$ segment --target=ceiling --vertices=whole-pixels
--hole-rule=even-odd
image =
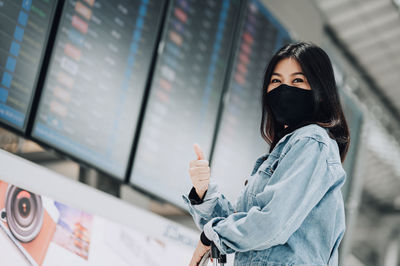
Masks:
[[[400,8],[400,0],[315,0],[323,15],[326,17],[327,23],[337,36],[336,36],[354,57],[371,78],[373,79],[379,90],[390,104],[400,113]]]

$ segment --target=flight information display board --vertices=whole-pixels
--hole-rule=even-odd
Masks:
[[[67,0],[64,6],[53,53],[51,57],[49,71],[46,78],[32,133],[34,138],[69,155],[120,179],[126,177],[126,167],[128,162],[152,58],[154,53],[165,1],[155,0],[117,0],[113,1],[101,0]]]
[[[269,146],[260,136],[262,86],[266,67],[274,52],[290,40],[289,34],[267,9],[258,0],[247,1],[246,13],[241,24],[241,31],[236,52],[226,99],[218,132],[212,161],[211,176],[220,186],[221,192],[229,199],[233,201],[237,197],[252,169],[258,156],[269,151]]]
[[[42,58],[44,53],[51,24],[57,1],[53,0],[42,1],[28,0],[0,0],[0,109],[0,122],[5,124],[22,132],[25,132],[26,126],[41,65]]]
[[[178,206],[184,206],[181,195],[187,192],[191,184],[188,172],[189,161],[195,158],[193,143],[199,143],[207,157],[211,148],[217,115],[227,69],[234,32],[237,25],[237,16],[240,9],[240,0],[176,0],[170,2],[167,20],[164,30],[163,36],[142,128],[130,178],[132,184],[169,201]]]
[[[346,156],[346,160],[342,164],[345,171],[347,175],[347,180],[348,180],[342,188],[343,196],[345,200],[348,198],[349,194],[350,187],[353,183],[352,182],[354,175],[354,169],[356,164],[357,152],[359,148],[359,143],[361,136],[361,132],[363,121],[363,113],[356,102],[346,93],[341,86],[339,90],[340,99],[344,114],[349,127],[350,135],[351,142]],[[343,86],[348,86],[347,84]]]

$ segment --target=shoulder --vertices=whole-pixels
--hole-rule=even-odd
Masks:
[[[283,153],[288,152],[292,147],[296,146],[308,146],[314,144],[313,146],[317,146],[319,147],[318,151],[320,151],[319,156],[323,154],[327,157],[327,161],[332,162],[336,162],[340,163],[340,157],[339,148],[336,141],[329,136],[328,129],[322,127],[316,124],[310,124],[295,130],[283,149]]]
[[[316,124],[311,124],[299,128],[294,131],[292,136],[291,137],[288,142],[289,146],[303,139],[310,139],[318,142],[327,146],[331,143],[331,139],[328,133],[328,130]]]
[[[281,155],[285,155],[287,152],[293,148],[301,150],[303,152],[307,152],[314,147],[314,151],[318,151],[323,152],[329,150],[330,138],[326,129],[316,124],[311,124],[299,128],[293,131],[289,137],[287,141],[286,140],[282,149]]]

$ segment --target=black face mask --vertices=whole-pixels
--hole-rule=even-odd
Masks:
[[[313,96],[311,90],[307,90],[284,84],[279,85],[279,86],[267,93],[267,104],[271,107],[274,118],[275,117],[276,121],[284,125],[288,125],[290,127],[308,121],[312,121],[313,117],[313,111],[314,105]]]

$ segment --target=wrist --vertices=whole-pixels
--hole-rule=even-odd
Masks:
[[[203,231],[200,236],[200,241],[201,241],[203,245],[208,246],[210,246],[212,242],[212,241],[208,239],[204,232],[205,231]]]
[[[199,198],[202,200],[204,197],[206,190],[200,190],[196,188],[195,189],[195,190]]]

